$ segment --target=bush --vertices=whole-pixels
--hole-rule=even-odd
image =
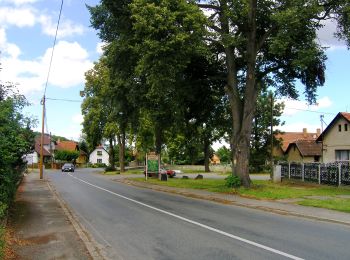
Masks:
[[[231,175],[226,178],[225,179],[226,183],[225,183],[227,187],[232,188],[237,188],[241,186],[241,180],[238,176],[234,175]]]
[[[109,172],[116,171],[116,168],[114,167],[108,166],[105,168],[105,172]]]

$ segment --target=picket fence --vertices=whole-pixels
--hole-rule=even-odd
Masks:
[[[345,185],[350,185],[350,162],[319,163],[307,163],[285,162],[280,162],[277,164],[281,165],[281,172],[282,178],[294,179],[298,179],[304,181],[313,182],[321,184],[338,185],[336,186]]]

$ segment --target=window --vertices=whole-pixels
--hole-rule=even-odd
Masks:
[[[97,159],[97,163],[102,163],[102,159]]]
[[[338,131],[341,132],[341,125],[339,123],[338,127]]]
[[[344,131],[348,131],[348,124],[344,124]]]
[[[100,156],[102,156],[102,151],[97,151],[97,155]]]
[[[349,161],[350,157],[350,150],[336,150],[335,153],[335,157],[336,161]]]

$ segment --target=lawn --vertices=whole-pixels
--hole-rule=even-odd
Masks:
[[[249,190],[242,187],[237,189],[232,189],[225,186],[225,180],[221,179],[205,179],[201,180],[187,179],[173,179],[169,178],[167,182],[161,181],[157,179],[148,179],[148,182],[160,185],[182,188],[200,189],[215,192],[228,193],[232,193],[247,197],[258,199],[269,199],[273,200],[280,199],[302,198],[308,196],[323,196],[346,195],[350,195],[350,187],[336,187],[291,181],[285,181],[279,184],[273,183],[269,181],[254,181],[252,186]],[[135,180],[142,181],[146,181],[142,177]]]
[[[297,202],[297,204],[307,206],[317,207],[330,209],[344,212],[349,213],[350,213],[350,199],[338,198],[331,198],[329,199],[322,200],[312,199],[305,199],[301,201]]]

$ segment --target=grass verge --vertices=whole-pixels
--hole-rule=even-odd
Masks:
[[[297,204],[305,206],[309,206],[323,208],[340,211],[348,213],[350,213],[350,199],[336,198],[331,198],[329,199],[322,200],[312,199],[305,199],[301,201],[297,202]]]
[[[221,179],[205,179],[201,180],[187,179],[171,179],[169,178],[167,182],[161,181],[157,179],[148,179],[149,183],[166,186],[184,188],[200,189],[214,192],[227,193],[234,193],[243,196],[258,199],[269,199],[273,200],[282,199],[287,199],[302,198],[308,196],[325,196],[346,195],[350,195],[350,187],[336,187],[313,184],[291,181],[285,181],[282,183],[278,184],[267,181],[253,181],[253,186],[249,189],[242,187],[236,189],[232,189],[225,186],[225,180]],[[144,178],[136,178],[137,181],[144,182]]]

